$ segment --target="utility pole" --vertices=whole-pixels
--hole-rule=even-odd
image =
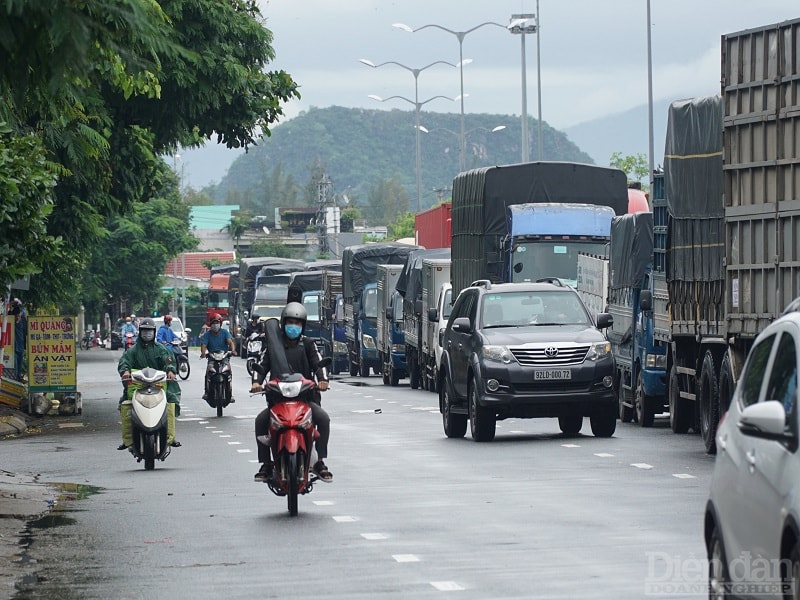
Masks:
[[[319,249],[320,255],[327,255],[330,251],[327,234],[327,211],[329,200],[329,194],[332,183],[326,173],[323,173],[318,183],[318,210],[316,220]]]

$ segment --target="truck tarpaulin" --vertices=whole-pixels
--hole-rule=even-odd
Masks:
[[[648,265],[652,263],[653,251],[653,214],[649,212],[640,212],[633,214],[619,216],[614,218],[611,225],[610,278],[610,284],[611,289],[632,288],[639,288],[642,284]]]
[[[439,258],[450,259],[451,253],[450,248],[437,248],[435,249],[421,249],[415,250],[409,254],[404,267],[396,283],[396,290],[406,299],[413,301],[421,298],[422,292],[422,277],[421,272],[423,259],[430,259]]]
[[[410,245],[392,242],[374,243],[351,246],[344,249],[342,256],[343,294],[344,298],[354,298],[360,295],[366,283],[375,282],[377,277],[377,264],[405,264],[408,254],[419,247],[414,245]]]

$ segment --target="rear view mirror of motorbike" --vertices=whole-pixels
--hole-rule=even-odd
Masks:
[[[326,357],[322,359],[321,359],[319,363],[319,368],[325,368],[329,367],[332,363],[332,361],[331,357]]]

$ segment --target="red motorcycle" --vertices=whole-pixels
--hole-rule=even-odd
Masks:
[[[316,382],[296,373],[272,378],[266,384],[264,391],[270,401],[270,414],[269,437],[258,441],[270,446],[274,467],[272,479],[265,480],[271,491],[278,496],[287,496],[289,513],[292,517],[298,515],[298,496],[312,492],[314,482],[320,478],[312,472],[312,466],[317,460],[313,442],[319,435],[312,421],[312,412],[307,400],[314,392],[317,386]]]
[[[126,350],[134,345],[136,341],[136,334],[130,332],[126,332],[124,338],[124,347]]]

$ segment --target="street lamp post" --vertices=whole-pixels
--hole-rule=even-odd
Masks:
[[[484,127],[478,127],[468,130],[464,133],[465,139],[472,133],[478,131],[485,131],[491,133],[499,132],[507,128],[505,125],[498,125],[491,129]],[[446,132],[460,138],[461,133],[442,127],[437,127],[429,130],[425,126],[418,126],[418,130],[426,134],[441,131]],[[464,169],[462,166],[462,172]]]
[[[522,163],[528,162],[529,158],[529,146],[527,108],[526,52],[525,47],[525,34],[538,33],[538,24],[536,21],[538,13],[537,7],[537,14],[515,14],[511,16],[511,20],[508,26],[509,31],[513,34],[519,34],[521,37],[521,75],[522,97]],[[538,142],[539,160],[542,160],[541,105],[541,94],[539,90]],[[540,83],[536,86],[540,91]]]
[[[404,31],[412,33],[419,31],[426,28],[437,28],[456,36],[459,44],[459,61],[458,65],[460,70],[460,169],[463,172],[465,163],[465,135],[464,104],[463,65],[469,63],[463,59],[463,41],[466,35],[486,25],[492,25],[500,27],[505,27],[497,22],[484,22],[464,31],[455,31],[437,24],[428,24],[414,29],[403,23],[394,23],[393,26]]]
[[[445,64],[453,67],[457,66],[444,60],[435,61],[421,68],[412,68],[395,61],[388,61],[378,64],[363,58],[359,62],[373,68],[378,68],[388,64],[392,64],[400,67],[412,73],[415,85],[415,100],[411,103],[415,105],[416,121],[416,176],[418,208],[418,213],[421,209],[421,150],[419,133],[420,119],[420,110],[422,105],[436,98],[442,97],[447,98],[444,96],[436,96],[421,103],[419,102],[418,85],[418,77],[421,72],[437,64]],[[371,95],[370,98],[383,102],[384,100],[377,96]],[[400,96],[392,96],[391,98],[400,98],[409,102],[411,101]]]
[[[370,95],[367,97],[380,102],[384,102],[395,98],[403,100],[415,106],[416,118],[416,167],[417,205],[417,212],[421,212],[421,156],[420,131],[420,113],[421,107],[435,99],[442,98],[453,101],[454,99],[441,95],[434,96],[422,102],[412,100],[403,96],[395,95],[385,98],[375,95]]]

